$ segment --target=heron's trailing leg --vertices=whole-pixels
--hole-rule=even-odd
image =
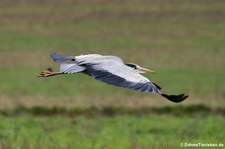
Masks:
[[[49,69],[48,67],[46,71],[43,71],[39,73],[38,77],[48,77],[58,75],[63,74],[65,73],[59,72],[53,72],[52,68],[50,66]]]

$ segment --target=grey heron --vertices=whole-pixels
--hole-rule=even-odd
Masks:
[[[157,93],[169,100],[176,103],[181,102],[189,96],[184,94],[176,95],[169,95],[162,92],[160,87],[156,84],[152,82],[147,78],[140,74],[141,73],[149,72],[150,73],[156,73],[155,71],[144,68],[136,64],[132,63],[127,64],[120,58],[116,56],[107,56],[96,54],[88,54],[76,56],[65,56],[54,53],[50,55],[52,59],[56,62],[61,62],[60,68],[60,72],[54,72],[50,67],[45,71],[40,72],[39,77],[48,77],[57,75],[68,74],[73,74],[82,72],[91,76],[100,81],[113,85],[132,89],[137,90],[142,92]]]

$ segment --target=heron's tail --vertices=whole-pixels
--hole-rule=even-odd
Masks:
[[[55,53],[54,53],[50,55],[52,59],[56,62],[62,62],[72,60],[76,57],[72,56],[65,56],[59,55]]]
[[[178,95],[172,95],[162,94],[160,95],[167,99],[173,102],[178,103],[183,101],[190,96],[182,94]]]

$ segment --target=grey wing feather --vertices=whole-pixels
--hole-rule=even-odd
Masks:
[[[59,55],[55,53],[54,53],[49,56],[56,62],[60,62],[69,61],[75,58],[74,56],[65,56]]]
[[[92,65],[87,65],[87,71],[96,79],[112,85],[114,85],[122,87],[129,88],[137,90],[144,92],[160,93],[161,94],[160,90],[149,80],[143,76],[136,72],[134,70],[127,66],[122,63],[118,62],[108,61],[104,61],[106,62]]]
[[[86,68],[85,66],[80,66],[75,63],[67,64],[65,63],[64,65],[64,63],[60,65],[60,72],[67,73],[69,74],[81,72],[87,69]]]

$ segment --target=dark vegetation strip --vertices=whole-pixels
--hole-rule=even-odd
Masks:
[[[81,108],[76,107],[76,108],[54,107],[50,107],[36,106],[28,108],[29,107],[19,106],[11,110],[2,110],[0,111],[0,115],[5,116],[17,116],[27,114],[35,116],[66,116],[70,117],[82,115],[85,116],[106,116],[127,115],[133,115],[142,116],[150,114],[171,114],[176,116],[191,115],[189,116],[198,115],[206,116],[209,115],[215,115],[213,114],[225,116],[225,108],[211,108],[207,106],[202,104],[198,104],[198,105],[175,106],[155,107],[143,107],[139,108],[119,107],[105,107],[99,108],[95,107]]]

